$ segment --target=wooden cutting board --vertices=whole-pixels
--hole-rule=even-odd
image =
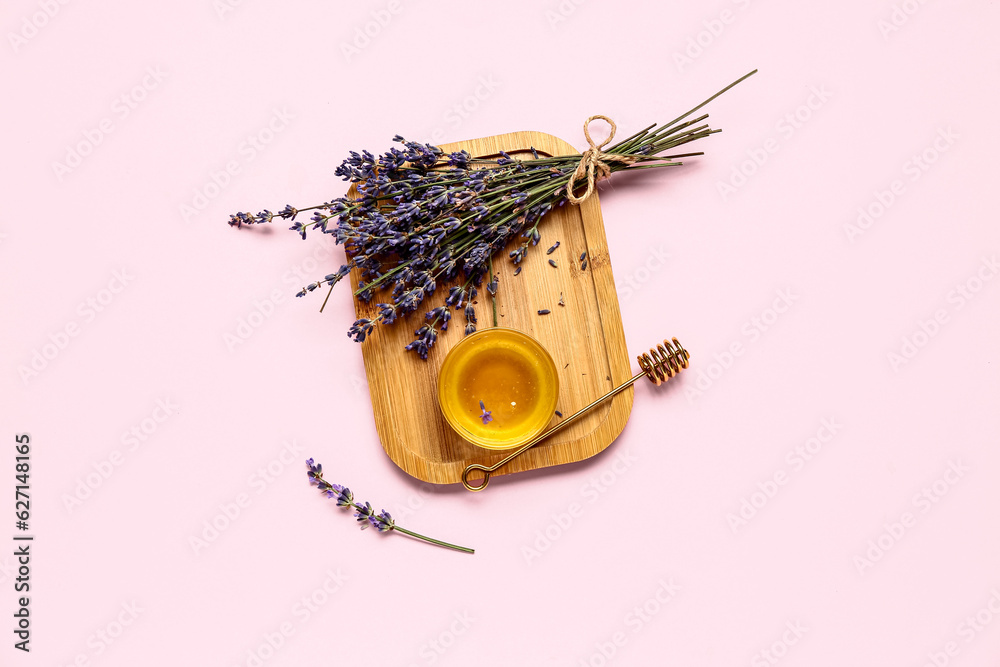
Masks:
[[[503,254],[494,255],[494,271],[500,277],[497,298],[499,326],[517,329],[535,337],[551,354],[559,370],[560,392],[557,410],[567,416],[632,376],[597,192],[580,206],[565,205],[547,214],[539,226],[542,241],[530,248],[517,277],[507,253],[520,242],[516,238]],[[454,311],[450,328],[441,334],[426,361],[403,349],[413,338],[413,331],[424,323],[424,312],[442,303],[450,285],[441,285],[419,310],[389,326],[377,328],[361,346],[378,435],[387,454],[404,471],[420,480],[439,484],[460,483],[463,469],[471,463],[493,464],[509,452],[485,450],[463,440],[446,423],[437,404],[437,377],[445,355],[464,335],[465,318],[461,311]],[[583,460],[604,450],[622,432],[633,406],[632,387],[600,405],[572,426],[547,439],[494,474],[507,474]],[[530,159],[532,146],[544,157],[579,153],[567,142],[548,134],[525,131],[442,145],[444,152],[464,150],[477,157],[497,156],[501,150],[521,159]],[[483,287],[474,303],[479,329],[492,326],[492,301]],[[367,304],[355,299],[356,316],[372,318],[378,298]],[[357,289],[358,271],[351,273],[352,289]],[[586,251],[587,268],[583,271],[579,257]],[[558,241],[561,245],[549,256],[545,251]],[[552,311],[547,315],[537,315],[540,308]],[[556,260],[558,269],[548,265],[548,259]],[[557,305],[561,294],[566,306]]]

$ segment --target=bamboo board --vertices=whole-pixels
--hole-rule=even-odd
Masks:
[[[497,300],[499,326],[518,329],[536,338],[551,354],[559,371],[560,393],[557,409],[566,417],[631,376],[626,345],[597,192],[579,206],[565,205],[548,213],[539,226],[542,241],[530,248],[518,277],[507,255],[521,240],[515,239],[503,254],[494,255],[494,271],[499,277]],[[424,312],[442,303],[450,285],[440,285],[417,311],[387,327],[380,327],[361,345],[378,436],[387,455],[408,474],[426,482],[441,484],[460,483],[463,469],[471,463],[493,464],[509,452],[485,450],[466,442],[451,429],[442,416],[437,401],[437,375],[447,353],[464,335],[465,318],[461,310],[454,311],[450,329],[440,334],[426,361],[403,349],[413,338],[413,331],[424,323]],[[633,406],[632,387],[600,405],[572,426],[547,439],[494,474],[507,474],[584,460],[604,450],[622,432]],[[520,158],[530,158],[532,145],[543,157],[578,153],[569,143],[545,133],[525,131],[442,145],[446,152],[464,149],[476,157],[495,156],[502,150]],[[474,302],[479,330],[492,325],[492,302],[484,287]],[[356,316],[372,318],[378,298],[367,304],[355,299]],[[558,240],[561,246],[549,256],[545,251]],[[357,290],[358,270],[351,273],[352,287]],[[587,270],[581,270],[580,256],[586,251]],[[555,259],[559,268],[550,267],[548,259]],[[537,315],[540,308],[552,311],[547,315]],[[561,294],[566,306],[557,305]]]

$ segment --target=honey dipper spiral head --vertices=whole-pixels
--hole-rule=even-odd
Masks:
[[[673,338],[671,343],[664,339],[663,344],[649,350],[650,351],[637,357],[639,365],[649,380],[658,386],[688,367],[689,354],[682,346],[677,338]]]

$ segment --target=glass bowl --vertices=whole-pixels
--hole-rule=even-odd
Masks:
[[[469,442],[488,449],[509,449],[524,444],[544,430],[553,417],[558,397],[558,378],[556,366],[551,356],[537,340],[522,332],[508,328],[494,327],[481,330],[467,336],[450,350],[443,363],[438,380],[438,402],[445,419],[456,432]]]

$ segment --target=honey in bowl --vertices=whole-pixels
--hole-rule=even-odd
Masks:
[[[507,449],[523,444],[540,433],[552,419],[558,397],[558,379],[555,365],[550,355],[535,339],[517,330],[496,327],[479,331],[466,337],[450,350],[441,368],[438,383],[438,401],[445,418],[454,430],[473,444],[492,449]]]

